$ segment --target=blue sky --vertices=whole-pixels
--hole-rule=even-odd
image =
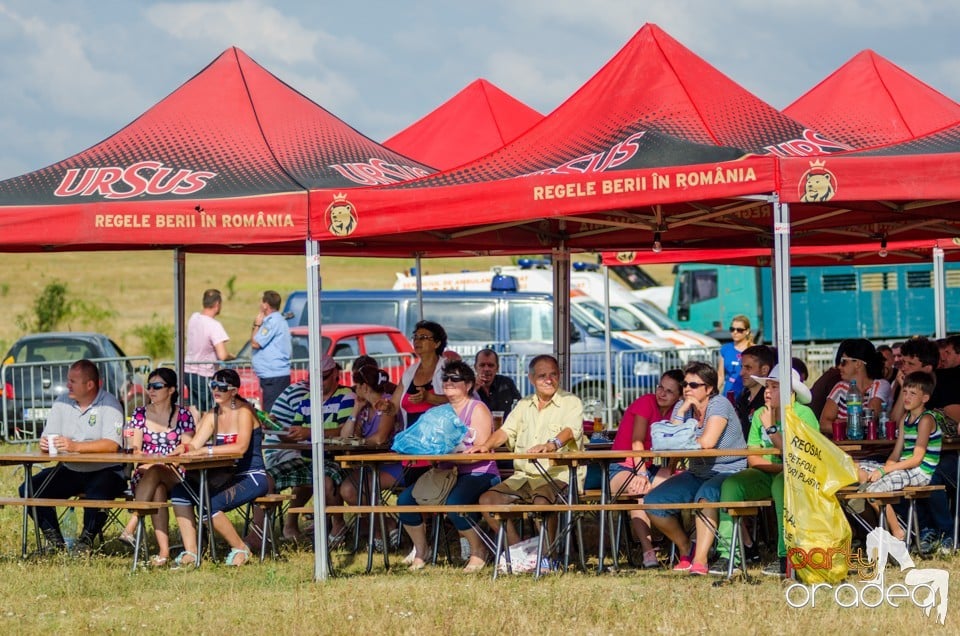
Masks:
[[[749,90],[782,109],[862,49],[872,49],[949,96],[960,101],[960,2],[933,0],[519,0],[380,2],[230,0],[201,2],[104,0],[0,0],[0,180],[54,163],[108,137],[190,78],[229,46],[238,45],[264,67],[364,133],[380,142],[424,115],[477,77],[484,77],[541,112],[548,113],[587,80],[645,23],[652,21]]]

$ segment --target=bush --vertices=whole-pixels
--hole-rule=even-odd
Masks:
[[[47,332],[55,330],[63,319],[69,315],[70,309],[67,299],[68,288],[66,284],[58,280],[54,280],[46,285],[41,293],[34,302],[34,310],[36,318],[36,332]]]
[[[172,325],[160,321],[158,316],[154,313],[151,324],[141,325],[133,329],[133,334],[140,339],[143,351],[153,360],[165,359],[173,357],[173,344],[174,334]]]

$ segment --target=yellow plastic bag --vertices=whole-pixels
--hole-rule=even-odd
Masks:
[[[788,555],[788,562],[803,582],[808,584],[819,583],[837,584],[847,577],[852,531],[834,494],[839,488],[857,481],[858,475],[853,460],[819,432],[804,425],[790,405],[784,419],[784,537]]]

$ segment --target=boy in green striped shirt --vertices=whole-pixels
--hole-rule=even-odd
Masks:
[[[924,486],[929,484],[940,459],[942,434],[937,425],[935,417],[925,408],[936,385],[935,377],[928,372],[918,371],[909,374],[904,380],[901,392],[905,414],[899,428],[897,440],[887,461],[882,466],[877,462],[860,462],[860,480],[867,492],[887,492],[899,490],[909,486]],[[893,505],[887,504],[885,508],[888,524],[894,537],[902,540],[905,534],[898,522]]]

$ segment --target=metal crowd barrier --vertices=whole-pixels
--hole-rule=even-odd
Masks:
[[[12,363],[0,366],[0,384],[3,388],[1,404],[3,423],[3,438],[10,443],[28,443],[38,441],[53,402],[66,391],[66,378],[69,367],[75,360],[51,361]],[[150,359],[145,357],[124,357],[120,358],[99,358],[91,359],[100,369],[102,388],[117,397],[124,409],[127,416],[136,408],[145,404],[144,374],[150,367]]]

